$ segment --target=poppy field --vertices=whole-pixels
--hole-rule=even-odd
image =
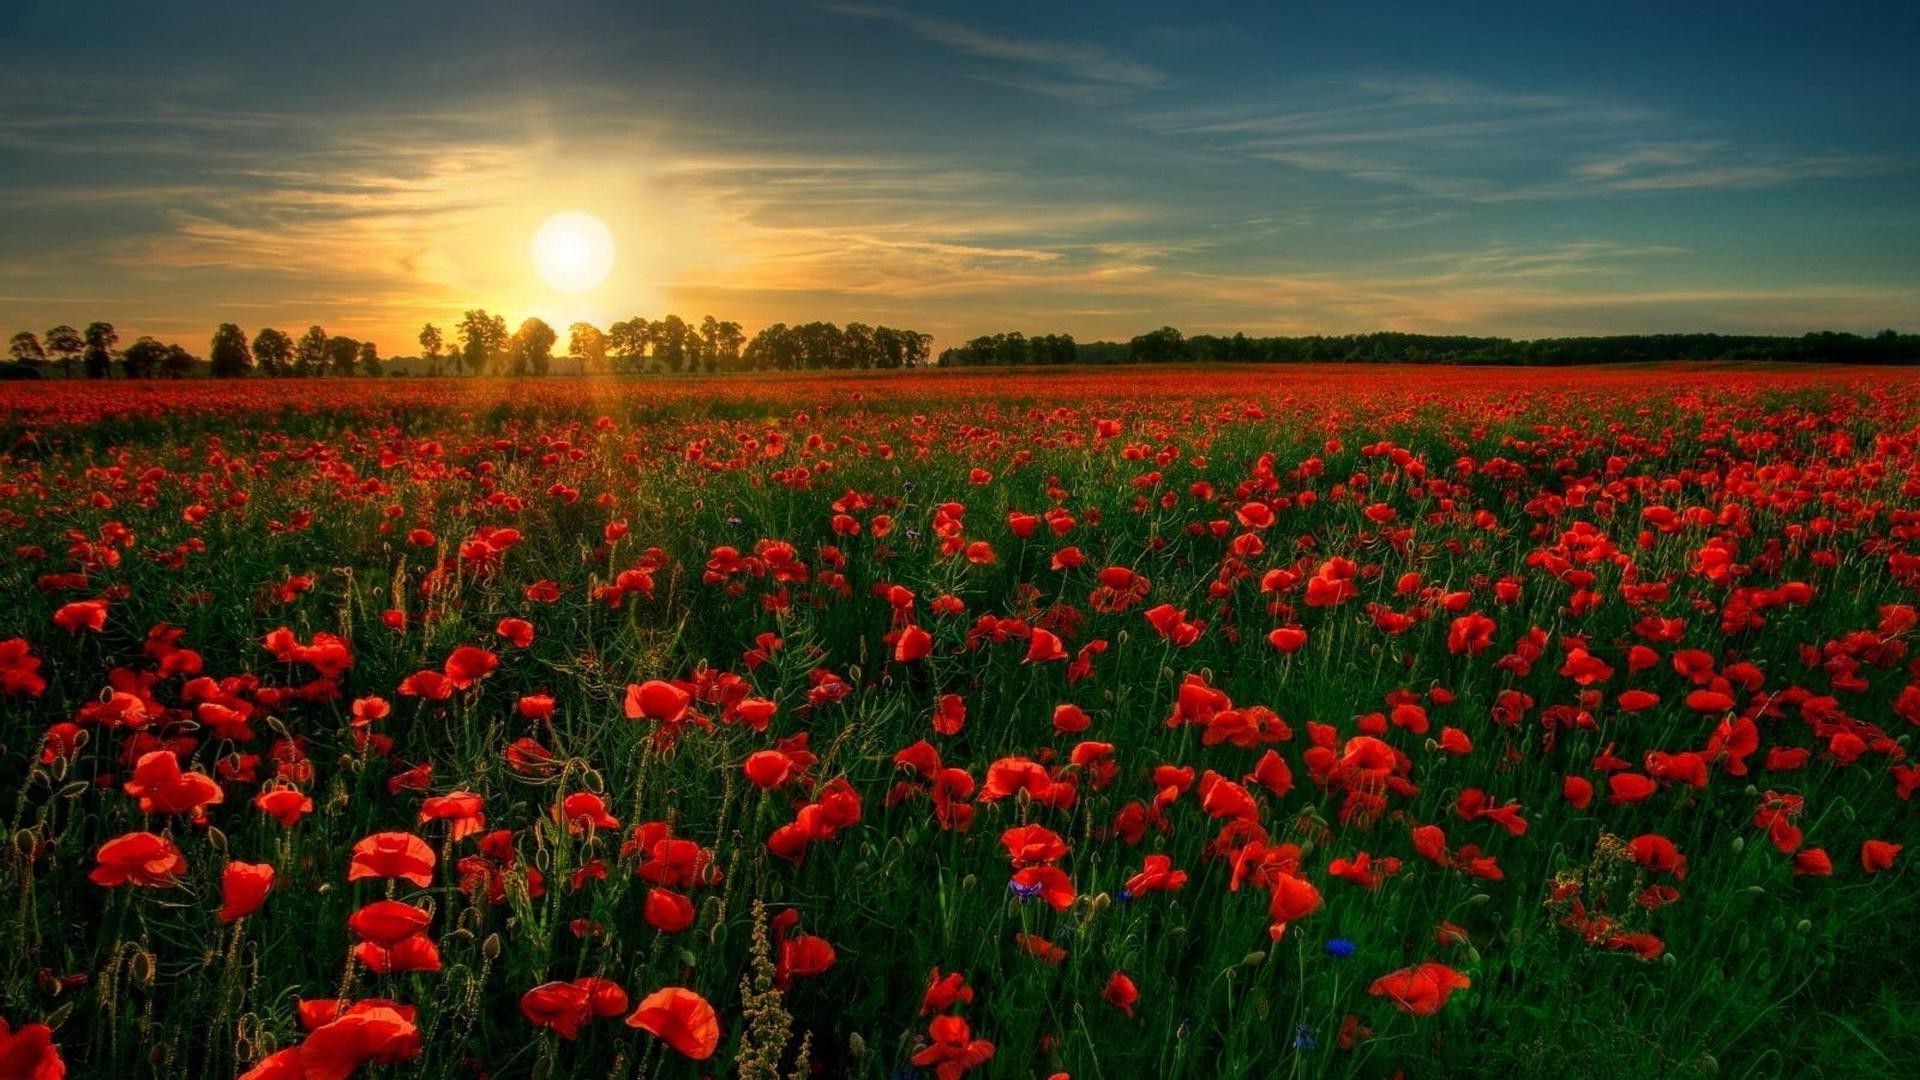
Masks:
[[[1590,370],[1321,367],[516,382],[495,379],[0,385],[0,1077],[740,1077],[1905,1076],[1920,1057],[1920,761],[1920,377],[1888,370],[1652,366]]]

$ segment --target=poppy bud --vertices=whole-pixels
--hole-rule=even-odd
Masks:
[[[1739,854],[1743,852],[1746,845],[1744,836],[1735,836],[1732,841],[1731,846],[1734,853]]]
[[[483,941],[481,950],[484,957],[490,962],[498,959],[502,949],[501,941],[498,933],[492,933]]]
[[[848,1050],[850,1055],[856,1059],[864,1057],[867,1051],[866,1043],[860,1034],[856,1032],[849,1035],[848,1040]]]
[[[1476,893],[1469,897],[1468,902],[1475,906],[1482,906],[1490,902],[1491,898],[1489,894],[1483,893]]]
[[[1806,919],[1802,919],[1797,923],[1795,928],[1798,933],[1805,934],[1810,932],[1813,926],[1812,922]]]
[[[1241,965],[1247,967],[1258,967],[1266,960],[1267,956],[1266,952],[1257,950],[1247,953],[1240,962]]]

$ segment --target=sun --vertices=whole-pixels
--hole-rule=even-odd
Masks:
[[[536,270],[551,287],[562,292],[576,293],[592,289],[606,279],[615,261],[615,247],[612,234],[602,222],[591,214],[576,210],[556,214],[546,220],[535,233],[531,246],[531,255]]]

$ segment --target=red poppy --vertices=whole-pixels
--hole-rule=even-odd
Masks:
[[[184,855],[170,839],[150,832],[128,832],[107,842],[97,851],[98,865],[89,874],[90,881],[113,888],[125,884],[156,888],[175,886],[188,869]]]
[[[644,914],[649,924],[663,933],[678,933],[692,925],[696,916],[694,906],[686,896],[663,887],[653,887],[648,890],[644,904]]]
[[[369,878],[406,880],[422,888],[430,887],[438,857],[424,841],[410,833],[398,832],[383,832],[366,837],[353,846],[347,880],[353,881]]]
[[[12,1080],[61,1080],[66,1074],[66,1065],[57,1047],[53,1042],[51,1029],[45,1023],[26,1023],[13,1031],[5,1019],[0,1019],[0,1076]]]
[[[943,975],[936,966],[931,971],[920,1009],[920,1016],[926,1016],[970,1003],[974,1000],[974,991],[966,985],[964,975],[958,972]]]
[[[1103,999],[1126,1014],[1130,1018],[1134,1016],[1133,1009],[1140,996],[1135,982],[1126,974],[1115,971],[1101,992]]]
[[[275,871],[271,865],[239,862],[229,862],[223,870],[221,881],[223,904],[218,914],[219,920],[224,923],[231,923],[254,913],[262,906],[275,881]]]
[[[990,1041],[973,1038],[971,1027],[963,1018],[956,1016],[939,1016],[930,1021],[928,1034],[932,1043],[912,1056],[911,1063],[920,1067],[932,1067],[937,1080],[955,1080],[994,1057],[994,1046]]]
[[[716,1013],[707,1000],[694,991],[678,987],[667,987],[649,994],[625,1021],[627,1025],[651,1033],[688,1058],[694,1060],[705,1060],[713,1055],[718,1046],[721,1033]]]
[[[130,780],[124,786],[124,790],[138,799],[141,811],[150,814],[191,813],[197,820],[205,817],[203,807],[223,802],[224,794],[218,783],[208,776],[197,772],[182,772],[177,755],[171,750],[156,750],[140,756]]]
[[[1369,986],[1369,994],[1387,997],[1404,1012],[1415,1015],[1432,1015],[1445,1005],[1455,990],[1470,987],[1472,982],[1467,976],[1443,964],[1428,962],[1414,967],[1404,968],[1378,978]]]
[[[1903,849],[1903,845],[1896,844],[1876,839],[1869,839],[1863,843],[1860,860],[1864,869],[1871,874],[1891,869],[1897,857]]]
[[[107,616],[107,604],[98,599],[72,602],[64,605],[53,613],[53,623],[72,634],[84,629],[97,633],[103,631]]]

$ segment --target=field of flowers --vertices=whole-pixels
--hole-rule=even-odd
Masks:
[[[1920,376],[1884,371],[1653,367],[1592,371],[1299,368],[973,376],[0,385],[0,1077],[745,1077],[1906,1076],[1920,1057],[1920,765],[1909,758],[1920,717]]]

